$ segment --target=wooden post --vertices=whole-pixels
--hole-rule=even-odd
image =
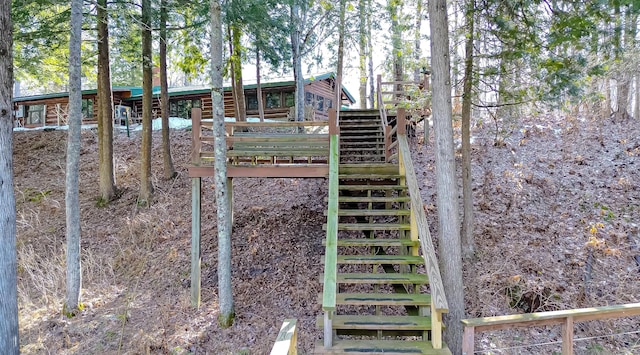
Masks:
[[[432,347],[435,349],[442,349],[443,344],[442,343],[442,313],[436,310],[434,305],[432,302],[431,309],[431,332],[432,336],[431,337]]]
[[[229,230],[230,235],[232,234],[234,221],[233,204],[233,178],[231,178],[227,177],[227,185],[228,207],[228,213],[230,214],[229,223]]]
[[[464,329],[463,334],[462,351],[462,355],[473,355],[474,353],[474,344],[475,328],[472,326],[465,326]]]
[[[331,312],[329,311],[325,311],[324,314],[324,346],[325,350],[326,350],[330,349],[333,345],[333,332]]]
[[[43,105],[43,127],[46,127],[47,117],[47,105],[45,105],[47,104]]]
[[[387,163],[390,162],[391,152],[390,147],[392,143],[391,130],[392,130],[391,126],[385,124],[384,129],[385,133],[384,134],[385,160]]]
[[[565,319],[565,321],[562,325],[562,355],[573,355],[573,345],[574,327],[573,325],[574,321],[573,317],[570,316]]]
[[[338,123],[337,112],[335,108],[332,108],[328,110],[329,133],[329,135],[335,135],[339,134],[339,128]]]
[[[61,114],[61,105],[62,104],[58,103],[56,105],[56,110],[57,126],[60,126],[61,120],[60,118]]]
[[[397,113],[397,135],[406,135],[406,113],[405,108],[398,108]]]
[[[191,303],[193,307],[198,308],[200,304],[201,294],[201,253],[200,249],[201,229],[201,177],[192,178],[192,223],[191,262]]]
[[[381,86],[382,78],[381,74],[378,74],[377,77],[377,87],[378,93],[377,98],[378,96],[377,108],[380,110],[382,106],[380,105],[382,105],[381,98],[382,100]]]
[[[202,111],[201,108],[193,108],[191,118],[192,116],[192,163],[195,165],[200,165],[201,161],[200,158],[201,146],[202,144],[200,139],[201,133],[201,115]]]

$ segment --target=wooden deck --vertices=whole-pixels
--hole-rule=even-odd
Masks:
[[[227,177],[302,177],[306,178],[319,177],[327,177],[329,172],[328,158],[329,154],[329,121],[281,122],[270,121],[266,122],[225,122],[227,152],[226,153],[227,167]],[[213,176],[215,155],[213,147],[214,140],[211,120],[202,120],[199,110],[194,110],[193,115],[192,139],[193,145],[192,164],[189,168],[189,177],[200,177]]]

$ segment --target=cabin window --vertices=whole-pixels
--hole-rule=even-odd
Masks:
[[[327,110],[333,107],[332,104],[332,100],[327,98],[326,100],[325,98],[325,102],[326,108]]]
[[[316,96],[316,110],[321,112],[324,111],[324,98],[321,96]]]
[[[91,99],[83,99],[82,102],[82,111],[83,119],[92,119],[93,117],[93,100]]]
[[[246,94],[246,109],[249,110],[258,110],[258,101],[257,94]]]
[[[305,95],[305,105],[314,105],[314,102],[315,98],[313,93],[311,93],[307,92]]]
[[[191,119],[191,112],[192,108],[201,108],[201,103],[200,99],[184,99],[180,100],[170,101],[169,110],[170,116],[174,117],[187,118]]]
[[[281,107],[281,92],[270,92],[266,93],[266,101],[265,99],[266,108],[277,108]]]
[[[295,105],[295,92],[284,92],[284,95],[285,107],[294,107]]]
[[[31,105],[25,106],[25,110],[26,124],[29,125],[40,124],[44,124],[45,114],[44,110],[46,106],[42,105]]]

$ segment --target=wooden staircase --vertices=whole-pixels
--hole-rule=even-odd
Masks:
[[[378,110],[351,110],[340,112],[340,121],[339,125],[340,133],[340,162],[385,162],[385,157],[384,150],[385,146],[384,139],[384,131],[383,131]]]
[[[327,340],[316,345],[315,354],[425,354],[451,354],[446,345],[435,350],[430,340],[433,323],[431,317],[431,295],[426,293],[429,280],[425,272],[425,259],[420,255],[417,227],[412,219],[411,204],[405,177],[399,163],[385,163],[385,140],[378,111],[340,112],[340,157],[337,169],[337,209],[331,207],[331,191],[327,213],[328,221],[324,229],[337,229],[336,247],[335,265],[325,265],[325,270],[335,270],[335,285],[325,285],[325,297],[327,287],[335,288],[335,304],[330,317],[326,315],[318,319],[318,326],[325,329],[325,338],[329,335],[331,345],[327,347]],[[332,212],[338,217],[331,219]],[[323,294],[319,298],[323,303]]]

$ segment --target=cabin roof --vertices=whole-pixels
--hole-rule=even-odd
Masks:
[[[173,96],[196,95],[210,92],[212,88],[205,86],[187,86],[185,87],[178,87],[168,88],[169,96]],[[51,99],[70,96],[68,92],[55,93],[38,95],[16,97],[12,100],[15,102],[22,102]],[[142,88],[134,86],[114,86],[112,90],[115,92],[129,92],[130,94],[125,100],[134,100],[142,98]],[[266,89],[278,87],[294,86],[295,82],[291,79],[286,81],[277,81],[261,83],[261,88]],[[311,76],[305,80],[305,84],[309,84],[315,81],[331,79],[335,79],[335,72],[330,72]],[[342,90],[351,103],[355,103],[355,99],[343,85]],[[98,93],[96,89],[82,90],[82,95],[89,95]],[[153,96],[160,95],[160,87],[156,85],[153,89]],[[257,85],[256,83],[244,85],[244,89],[255,89]],[[225,86],[223,91],[230,91],[232,86]]]

